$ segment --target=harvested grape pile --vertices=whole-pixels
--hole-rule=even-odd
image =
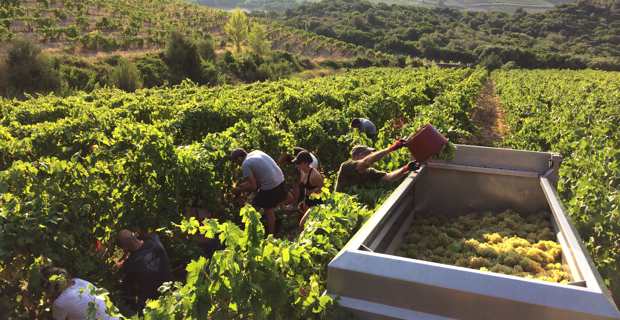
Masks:
[[[545,212],[524,216],[510,210],[495,214],[490,212],[466,214],[455,218],[445,217],[416,217],[401,246],[395,253],[400,256],[494,272],[566,284],[571,279],[562,264],[561,246],[554,240],[553,230]]]

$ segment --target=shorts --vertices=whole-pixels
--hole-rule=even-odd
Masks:
[[[259,190],[252,202],[252,205],[257,208],[266,209],[271,209],[276,207],[287,198],[287,194],[284,181],[281,184],[274,188],[270,190]]]

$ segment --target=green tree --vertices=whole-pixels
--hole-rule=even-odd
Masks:
[[[193,42],[177,32],[173,32],[171,35],[166,47],[165,56],[165,60],[169,67],[174,77],[174,82],[178,83],[184,79],[188,78],[195,82],[199,82],[201,78],[201,63],[197,45]]]
[[[111,82],[117,87],[125,91],[129,92],[133,92],[138,89],[142,87],[142,81],[139,70],[137,68],[134,64],[124,59],[122,59],[112,72],[111,77]]]
[[[248,36],[248,43],[253,53],[259,56],[263,56],[269,52],[271,48],[271,42],[267,40],[267,33],[265,29],[262,25],[257,23],[253,23],[250,32]]]
[[[23,39],[18,39],[13,42],[11,47],[8,52],[4,69],[6,86],[5,90],[7,95],[12,96],[21,96],[25,93],[44,92],[54,91],[60,89],[61,83],[59,72],[55,69],[51,60],[43,54],[38,46],[27,40]]]
[[[237,8],[238,9],[233,10],[225,26],[224,25],[224,30],[228,37],[231,42],[235,45],[238,54],[241,50],[241,46],[243,42],[247,39],[249,26],[249,21],[247,16],[241,9]]]
[[[197,42],[197,46],[198,52],[201,58],[205,60],[212,61],[214,61],[216,57],[215,46],[214,39],[210,36],[208,36],[203,39],[198,40]]]

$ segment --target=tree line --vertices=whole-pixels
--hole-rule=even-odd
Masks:
[[[573,4],[562,5],[543,13],[530,14],[521,9],[512,14],[496,12],[464,12],[447,8],[429,8],[371,3],[363,0],[337,0],[305,4],[280,14],[270,12],[270,17],[280,20],[287,25],[389,53],[423,57],[434,60],[467,63],[481,63],[490,68],[496,68],[506,64],[527,68],[592,68],[610,70],[620,70],[620,2],[583,1]]]

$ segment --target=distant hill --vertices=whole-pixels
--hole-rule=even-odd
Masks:
[[[0,44],[15,38],[27,38],[41,45],[47,52],[77,54],[83,56],[109,55],[118,53],[134,55],[143,52],[152,52],[163,48],[172,30],[190,37],[202,38],[208,35],[224,41],[223,26],[227,20],[228,15],[225,11],[182,0],[34,0],[18,1],[4,0],[8,2],[0,7]],[[273,24],[268,20],[260,20],[267,28],[274,47],[312,58],[351,57],[366,53],[367,49],[340,41],[293,29],[284,25]]]
[[[513,14],[494,12],[467,12],[446,8],[426,8],[410,6],[379,4],[358,0],[333,0],[317,3],[308,3],[280,14],[275,17],[287,25],[389,53],[423,57],[435,60],[456,61],[467,63],[483,63],[488,66],[496,66],[512,61],[516,66],[532,68],[543,67],[620,69],[620,2],[602,1],[583,1],[576,4],[565,4],[542,13],[531,14],[519,9]]]
[[[529,12],[537,12],[547,10],[552,8],[556,5],[575,2],[575,0],[371,0],[372,3],[380,3],[417,6],[430,7],[447,7],[457,9],[476,11],[498,11],[513,12],[522,7]],[[238,7],[250,10],[275,11],[282,11],[294,8],[305,3],[313,3],[320,2],[320,0],[199,0],[200,3],[219,8],[233,8]]]
[[[119,85],[120,73],[134,72],[137,86],[153,87],[178,84],[187,77],[200,84],[216,84],[260,81],[280,78],[305,70],[325,67],[330,69],[353,65],[358,57],[363,57],[364,64],[395,64],[396,60],[390,54],[292,27],[270,19],[257,17],[251,18],[247,29],[255,29],[256,24],[264,29],[264,39],[272,48],[255,55],[247,41],[242,46],[242,52],[237,52],[225,33],[224,28],[230,14],[226,11],[182,0],[30,0],[24,1],[4,0],[0,10],[0,95],[21,97],[24,92],[70,92],[74,90],[89,91],[101,86]],[[11,63],[16,68],[10,69],[7,51],[18,43],[27,51],[43,57],[19,57],[33,61],[46,60],[39,68],[44,68],[50,80],[44,89],[34,85],[40,81],[29,76],[45,74],[39,71],[28,71],[32,64],[28,62],[21,64]],[[201,58],[180,57],[182,65],[193,65],[185,69],[175,64],[171,55],[165,56],[165,48],[173,33],[178,34],[188,46],[191,55],[201,54]],[[120,71],[119,65],[125,65],[125,60],[137,67],[137,73],[129,66]]]

